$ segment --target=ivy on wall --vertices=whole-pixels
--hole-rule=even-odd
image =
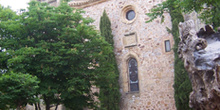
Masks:
[[[169,7],[171,19],[172,24],[172,28],[171,32],[173,36],[175,42],[174,47],[174,54],[175,58],[174,69],[175,73],[174,82],[174,93],[175,102],[177,110],[190,110],[189,105],[189,95],[192,90],[191,83],[189,79],[188,75],[184,67],[184,65],[182,61],[178,56],[177,49],[178,51],[178,45],[180,40],[179,37],[179,31],[178,26],[179,22],[183,22],[184,21],[183,17],[181,13],[178,9],[178,8],[173,7],[173,5],[172,5]]]

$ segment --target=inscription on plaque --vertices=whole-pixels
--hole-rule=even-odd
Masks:
[[[123,37],[123,43],[125,47],[127,47],[136,46],[137,44],[137,38],[136,33],[131,33],[133,34],[128,34]]]

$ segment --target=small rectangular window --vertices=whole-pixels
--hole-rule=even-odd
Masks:
[[[165,43],[165,50],[166,52],[170,52],[171,51],[170,40],[166,40]]]

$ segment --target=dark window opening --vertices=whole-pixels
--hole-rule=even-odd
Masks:
[[[132,21],[135,17],[135,11],[133,10],[129,10],[126,14],[126,19],[130,21],[131,19]]]
[[[165,43],[165,50],[166,52],[170,52],[171,51],[170,40],[166,40]]]
[[[130,91],[139,91],[139,87],[138,72],[138,67],[136,59],[132,58],[131,58],[128,63],[128,66],[129,70],[128,68],[129,75],[129,79],[130,81],[129,80],[130,86]]]

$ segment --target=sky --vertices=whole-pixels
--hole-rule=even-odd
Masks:
[[[29,5],[27,3],[31,0],[0,0],[0,4],[4,6],[5,7],[10,6],[12,10],[17,11],[19,11],[21,8],[26,9],[26,7]]]

